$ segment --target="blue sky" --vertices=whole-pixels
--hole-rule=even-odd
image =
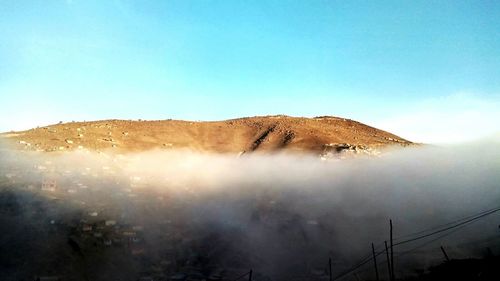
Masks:
[[[355,119],[417,141],[434,142],[461,141],[498,132],[500,98],[500,1],[210,1],[206,0],[192,1],[8,1],[0,0],[0,131],[23,129],[63,121],[113,118],[128,119],[167,119],[214,120],[256,115],[283,114],[298,116],[334,115]]]

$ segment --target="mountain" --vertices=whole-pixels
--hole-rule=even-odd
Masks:
[[[51,151],[82,149],[97,150],[115,150],[119,152],[133,152],[154,149],[171,149],[180,148],[206,152],[229,153],[268,152],[309,152],[323,154],[331,152],[352,151],[356,152],[376,150],[390,146],[406,146],[414,143],[395,135],[349,119],[329,116],[307,118],[278,115],[274,116],[251,117],[219,121],[196,122],[176,120],[139,121],[125,120],[110,120],[63,123],[17,132],[2,133],[0,137],[10,143],[15,143],[17,148],[28,150]]]

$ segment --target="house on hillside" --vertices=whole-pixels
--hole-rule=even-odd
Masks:
[[[42,191],[48,191],[52,192],[56,191],[57,185],[56,180],[50,179],[45,179],[47,180],[43,180],[41,188]]]

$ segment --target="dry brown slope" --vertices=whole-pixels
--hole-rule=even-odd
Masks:
[[[238,153],[242,151],[263,151],[268,152],[285,150],[299,152],[322,152],[327,144],[349,144],[377,148],[393,145],[408,145],[412,143],[395,135],[363,124],[352,120],[335,117],[326,117],[306,118],[283,116],[275,116],[253,117],[221,121],[197,122],[174,120],[144,121],[110,120],[64,123],[24,131],[0,134],[3,138],[16,143],[26,149],[45,151],[64,150],[83,148],[98,150],[113,149],[120,152],[141,151],[157,148],[187,148],[200,151]]]

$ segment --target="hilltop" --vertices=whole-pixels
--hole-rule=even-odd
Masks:
[[[100,150],[112,149],[118,152],[134,152],[155,149],[171,149],[178,148],[198,151],[223,153],[274,152],[282,151],[319,153],[374,150],[390,146],[407,146],[413,143],[395,135],[349,119],[327,116],[307,118],[278,115],[278,116],[251,117],[219,121],[207,121],[201,122],[174,120],[137,121],[127,120],[107,120],[84,122],[61,123],[43,127],[39,127],[24,131],[4,133],[0,134],[0,138],[6,139],[8,143],[15,143],[17,148],[40,151],[54,151],[79,149]]]

